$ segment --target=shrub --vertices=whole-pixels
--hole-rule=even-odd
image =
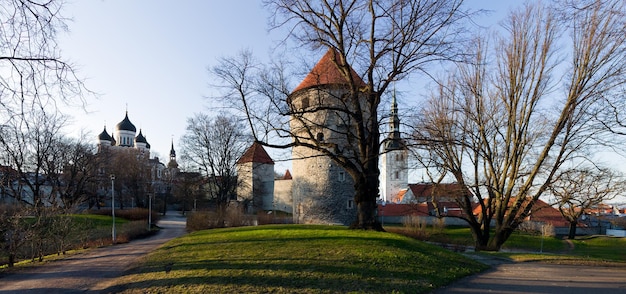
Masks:
[[[255,216],[246,214],[237,209],[227,209],[224,213],[209,211],[197,211],[189,213],[187,217],[187,226],[186,224],[187,231],[194,231],[214,228],[233,227],[257,225],[258,222]]]
[[[411,237],[422,240],[426,240],[430,236],[430,232],[428,232],[427,227],[427,222],[423,217],[410,215],[403,218],[403,224],[406,229],[407,234]]]
[[[432,225],[433,229],[434,232],[440,234],[444,232],[446,225],[445,218],[441,217],[435,219]]]
[[[261,212],[257,214],[257,220],[259,225],[272,224],[292,224],[293,222],[293,216],[290,214],[284,212],[278,211],[272,211],[268,212]]]

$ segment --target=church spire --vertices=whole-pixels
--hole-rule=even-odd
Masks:
[[[401,138],[400,129],[400,120],[398,114],[398,107],[396,99],[395,87],[392,94],[392,103],[390,119],[389,124],[390,129],[387,141],[385,145],[385,150],[392,150],[403,149],[404,145]]]
[[[176,158],[176,154],[174,149],[173,140],[173,138],[171,144],[170,156],[170,160],[175,160]]]
[[[174,148],[173,141],[173,137],[172,140],[170,154],[170,160],[168,163],[168,168],[172,168],[173,169],[178,168],[178,164],[176,160],[176,154]]]

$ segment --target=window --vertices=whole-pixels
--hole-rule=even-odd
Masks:
[[[318,132],[320,133],[317,133],[316,137],[318,142],[324,142],[324,134],[322,132]]]
[[[338,178],[340,182],[344,182],[345,180],[345,172],[341,171],[339,172],[339,176]]]
[[[302,102],[301,107],[303,110],[309,107],[309,99],[308,97],[304,97],[302,98]]]
[[[354,200],[350,199],[351,200],[347,200],[347,209],[353,209],[354,207]]]
[[[394,172],[394,176],[396,180],[399,179],[399,173],[400,172],[396,171]]]

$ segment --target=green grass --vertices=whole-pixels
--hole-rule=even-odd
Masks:
[[[270,225],[266,226],[233,228],[199,231],[171,241],[147,256],[139,267],[118,280],[109,290],[131,293],[332,293],[420,293],[427,292],[465,276],[485,270],[486,266],[458,254],[409,238],[395,234],[379,232],[350,230],[343,227],[294,225]],[[168,264],[172,264],[170,273],[164,272]]]
[[[572,240],[574,247],[573,253],[577,255],[598,259],[626,262],[626,238],[622,237],[596,236],[590,236],[592,237],[579,238]]]
[[[86,214],[73,214],[69,216],[71,216],[75,222],[79,225],[86,225],[94,227],[110,227],[112,223],[112,217],[104,215]],[[115,221],[116,225],[119,224],[123,224],[128,222],[128,220],[120,217],[116,217]]]
[[[580,237],[570,242],[557,237],[544,236],[522,232],[514,232],[502,247],[502,252],[480,253],[496,256],[518,262],[541,261],[541,262],[597,265],[626,266],[626,238],[600,236]],[[474,245],[469,227],[454,227],[450,226],[438,231],[430,227],[426,228],[421,237],[425,236],[425,240],[438,243],[457,244],[468,246]],[[402,233],[407,229],[396,225],[387,229],[395,232]]]

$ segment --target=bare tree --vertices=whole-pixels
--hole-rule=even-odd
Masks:
[[[245,131],[244,124],[232,116],[220,115],[214,118],[204,114],[197,114],[193,117],[188,119],[186,133],[182,139],[182,159],[192,166],[198,167],[201,171],[206,173],[207,181],[204,188],[210,198],[214,199],[220,212],[224,212],[228,205],[229,201],[235,194],[238,183],[236,175],[236,163],[249,143],[249,136]]]
[[[45,108],[49,111],[55,111],[58,103],[75,103],[84,104],[84,94],[88,93],[82,81],[71,64],[61,59],[59,47],[56,41],[58,32],[67,31],[66,20],[61,14],[63,2],[59,0],[33,1],[9,0],[0,4],[0,65],[3,69],[0,75],[0,125],[9,120],[22,117],[24,113],[32,110]]]
[[[582,167],[569,169],[559,175],[550,185],[550,192],[556,199],[559,210],[563,216],[570,224],[568,236],[571,239],[575,238],[578,221],[585,211],[606,201],[611,200],[620,195],[623,195],[626,190],[626,183],[620,175],[610,169],[597,167]]]
[[[465,213],[463,217],[469,224],[478,250],[498,250],[513,232],[531,213],[533,205],[544,193],[558,174],[566,167],[568,161],[592,161],[595,148],[610,143],[605,136],[608,132],[594,119],[610,98],[618,91],[625,81],[626,65],[626,31],[624,23],[624,3],[617,1],[589,1],[585,6],[564,2],[555,7],[532,3],[512,13],[502,27],[508,35],[496,38],[494,50],[489,51],[487,41],[479,40],[474,43],[475,60],[461,67],[448,79],[441,81],[438,91],[433,94],[416,125],[416,141],[422,148],[421,158],[444,175],[471,189],[458,202]],[[556,44],[568,36],[572,46],[560,47]],[[490,54],[494,55],[495,62],[489,59]]]
[[[24,120],[13,120],[1,128],[0,147],[2,159],[18,173],[18,181],[11,188],[13,197],[19,202],[37,207],[42,206],[44,202],[51,203],[55,201],[57,195],[50,190],[49,173],[62,166],[54,167],[53,158],[58,155],[55,151],[59,138],[58,134],[65,120],[61,115],[47,113],[34,110],[23,115]],[[27,199],[22,197],[28,195]]]
[[[120,209],[124,209],[125,206],[134,204],[141,207],[147,206],[148,183],[151,179],[150,174],[150,168],[148,160],[142,150],[133,148],[124,148],[117,150],[113,150],[113,152],[103,153],[102,156],[110,156],[107,163],[105,176],[102,181],[109,184],[109,174],[115,175],[114,187],[116,191],[114,194],[117,198],[115,202],[120,205]]]
[[[67,138],[61,137],[56,144],[54,155],[49,160],[47,171],[47,175],[58,194],[63,207],[67,209],[72,209],[94,197],[96,189],[95,185],[96,181],[97,169],[96,155],[93,153],[94,147],[90,144],[84,142],[80,139]]]
[[[469,15],[461,9],[462,0],[430,1],[394,1],[390,0],[344,1],[269,0],[264,2],[274,14],[270,22],[273,28],[287,28],[290,33],[288,37],[296,42],[296,46],[309,46],[313,48],[330,49],[336,53],[333,61],[345,83],[343,87],[348,91],[338,105],[319,105],[303,112],[289,104],[289,91],[286,68],[286,63],[278,62],[266,67],[260,67],[248,58],[233,58],[225,59],[211,71],[231,89],[229,98],[237,97],[253,129],[271,130],[273,142],[263,139],[257,131],[253,131],[255,138],[267,146],[280,148],[305,147],[329,157],[348,172],[354,180],[357,217],[353,224],[354,228],[383,230],[375,215],[379,181],[378,157],[380,152],[379,109],[381,99],[392,83],[416,73],[428,73],[428,65],[434,62],[460,59],[461,54],[456,48],[464,29],[460,23]],[[335,112],[349,124],[349,131],[331,126],[311,126],[306,119],[315,111],[326,111]],[[321,128],[332,136],[348,143],[346,149],[340,152],[324,143],[313,128]],[[302,126],[312,128],[309,132],[289,129],[289,119],[300,120]],[[257,109],[270,109],[271,115],[258,115]],[[290,138],[290,143],[281,144],[278,138]],[[261,103],[263,107],[248,107],[256,103]]]

